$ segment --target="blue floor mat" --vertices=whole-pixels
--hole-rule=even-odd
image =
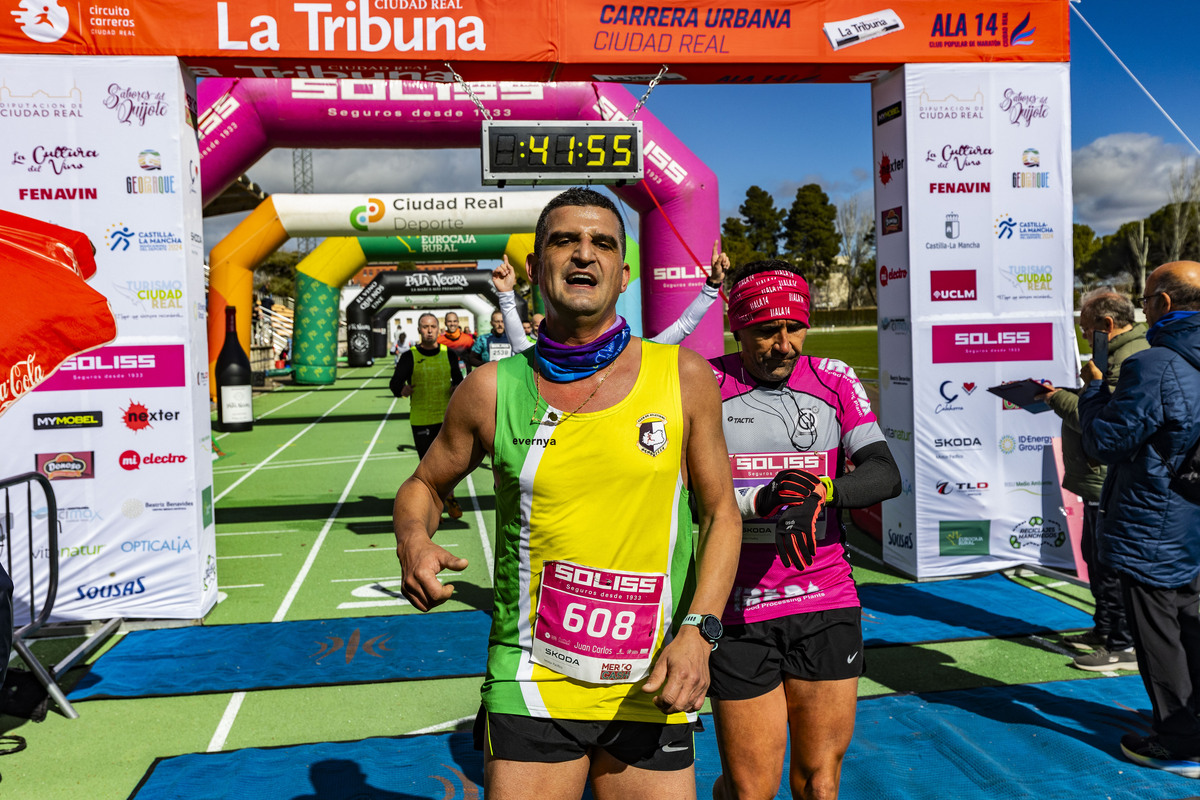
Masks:
[[[156,696],[483,675],[491,617],[483,612],[469,611],[304,621],[133,631],[98,660],[69,693],[69,699]]]
[[[1129,763],[1121,757],[1118,742],[1124,731],[1146,732],[1149,704],[1139,677],[1129,676],[868,699],[859,702],[855,736],[843,768],[841,800],[913,800],[931,798],[962,800],[1066,800],[1070,798],[1107,798],[1111,800],[1174,800],[1195,795],[1198,782]],[[482,758],[472,747],[470,733],[454,733],[184,755],[157,761],[132,797],[142,800],[203,797],[210,800],[350,800],[367,796],[379,800],[437,800],[450,797],[479,798],[482,794]],[[705,718],[705,731],[697,736],[697,797],[706,799],[720,770],[711,718]],[[791,797],[785,785],[777,797]]]
[[[118,697],[141,697],[483,675],[490,616],[474,611],[238,625],[206,626],[132,632],[98,660],[67,696],[72,700]],[[868,647],[983,637],[1002,637],[1091,627],[1091,618],[1081,611],[995,574],[979,579],[861,587],[864,638]]]
[[[860,586],[858,590],[863,607],[863,633],[866,646],[906,644],[986,637],[1006,637],[1092,627],[1091,616],[1067,604],[1020,585],[998,573],[980,578],[904,584]]]

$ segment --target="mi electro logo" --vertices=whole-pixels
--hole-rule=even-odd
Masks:
[[[32,416],[33,430],[46,430],[103,427],[103,413],[99,411],[82,411],[80,412],[55,412],[47,414],[36,414]]]

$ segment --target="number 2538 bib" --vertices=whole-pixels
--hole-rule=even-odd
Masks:
[[[649,673],[662,619],[661,604],[666,578],[664,574],[601,570],[565,561],[546,561],[543,567],[533,639],[533,661],[565,676],[595,684],[631,683],[642,679]]]

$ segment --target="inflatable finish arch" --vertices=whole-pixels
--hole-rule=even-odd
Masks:
[[[451,84],[390,80],[324,79],[239,79],[209,78],[198,86],[202,194],[207,203],[273,147],[454,148],[479,149],[482,115],[463,89]],[[693,297],[703,279],[706,268],[696,260],[706,256],[719,232],[719,202],[716,175],[645,108],[636,117],[644,123],[645,179],[633,186],[615,187],[613,191],[639,213],[639,241],[646,270],[642,284],[643,328],[651,336],[670,325]],[[625,119],[637,102],[621,85],[594,83],[500,83],[472,83],[472,89],[495,119]],[[723,350],[722,319],[710,314],[685,343],[705,354],[716,355]],[[210,292],[209,314],[219,319],[227,299]],[[393,229],[389,234],[460,232]]]

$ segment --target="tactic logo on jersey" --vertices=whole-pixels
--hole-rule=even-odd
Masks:
[[[644,452],[651,456],[656,456],[666,449],[668,442],[665,426],[666,421],[663,415],[653,413],[642,416],[637,422],[638,428],[638,447]]]

